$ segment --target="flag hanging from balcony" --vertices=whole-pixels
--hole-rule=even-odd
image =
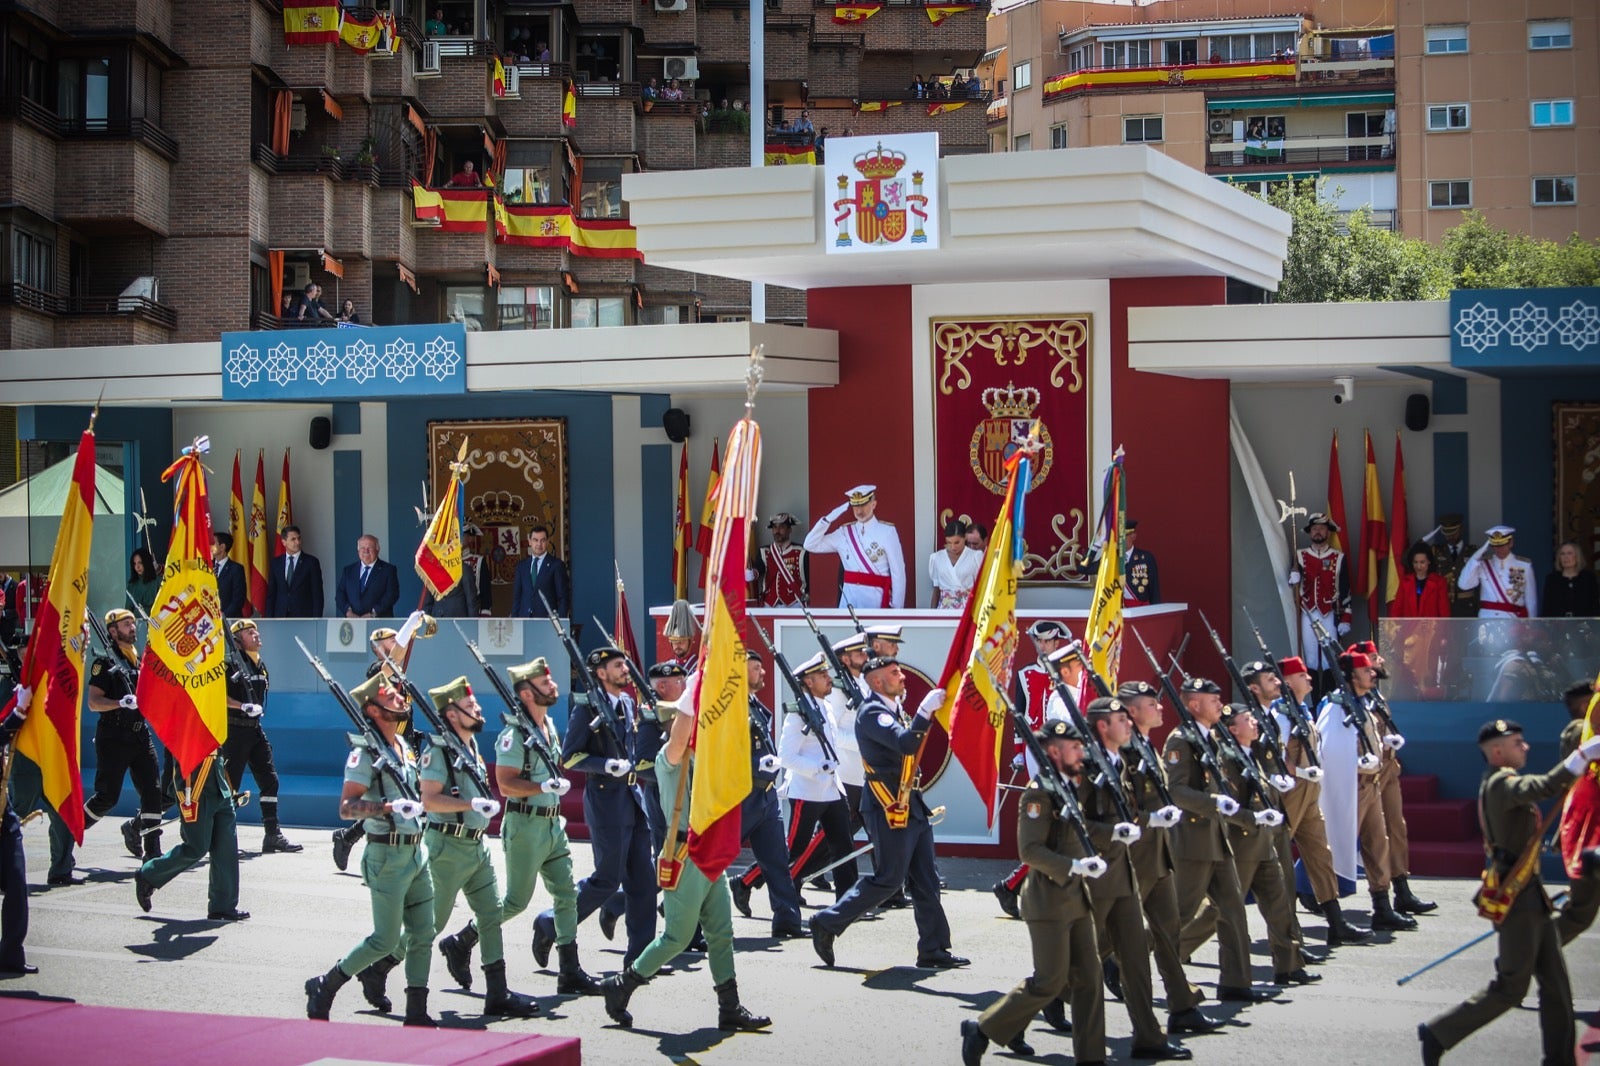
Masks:
[[[883,111],[893,107],[897,107],[902,105],[902,101],[860,101],[857,106],[858,112],[862,113]]]
[[[929,104],[927,110],[929,117],[955,111],[964,107],[968,101],[936,101]]]
[[[342,43],[358,54],[364,55],[374,50],[388,51],[385,20],[386,12],[376,12],[369,18],[362,18],[352,10],[344,13],[340,37]]]
[[[629,222],[619,219],[587,219],[575,217],[571,207],[562,205],[510,204],[503,207],[503,230],[496,239],[502,243],[525,246],[567,248],[573,255],[590,258],[643,258],[637,247],[637,232]]]
[[[866,3],[862,4],[835,4],[832,21],[837,24],[846,24],[863,22],[881,11],[885,5],[881,3]]]
[[[933,25],[938,25],[952,16],[959,13],[976,9],[978,5],[973,3],[927,5],[925,10],[930,21]]]
[[[492,90],[495,97],[506,97],[506,77],[504,64],[497,55],[494,59],[492,75]]]
[[[463,551],[461,533],[465,520],[464,485],[468,469],[465,459],[468,443],[463,437],[456,461],[449,463],[450,479],[439,501],[433,518],[416,552],[414,566],[428,591],[436,600],[447,596],[461,580],[463,569]]]
[[[813,144],[799,145],[769,143],[764,146],[764,165],[769,166],[796,165],[813,165],[817,162]]]
[[[568,79],[564,92],[562,110],[562,124],[570,128],[577,128],[577,96],[574,83]]]
[[[249,593],[248,599],[254,610],[245,613],[264,617],[268,580],[269,555],[266,528],[266,503],[264,469],[264,450],[258,452],[258,462],[249,512],[250,564],[247,572]]]
[[[282,0],[285,43],[292,45],[311,45],[337,43],[341,38],[342,12],[339,3],[326,0]]]
[[[290,449],[286,448],[284,454],[278,498],[277,515],[275,525],[273,555],[284,554],[283,539],[283,530],[294,523],[292,503],[290,473]]]
[[[413,180],[411,188],[414,202],[414,216],[417,221],[425,221],[442,222],[444,215],[442,196],[436,191],[428,189],[420,183]]]

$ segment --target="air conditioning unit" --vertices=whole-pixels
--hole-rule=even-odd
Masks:
[[[654,7],[657,12],[679,12],[686,11],[688,7],[688,0],[654,0]]]
[[[505,97],[514,98],[520,97],[520,82],[521,72],[518,67],[505,67]]]
[[[121,292],[117,309],[124,312],[135,311],[139,309],[141,299],[157,303],[159,299],[158,279],[153,276],[143,276],[135,279]]]
[[[1217,138],[1224,137],[1229,133],[1230,121],[1222,117],[1211,117],[1208,122],[1208,131],[1211,136]]]
[[[441,57],[439,41],[429,40],[423,43],[422,47],[416,54],[416,60],[415,77],[428,77],[439,76],[441,72]]]
[[[664,65],[664,74],[667,79],[694,80],[698,79],[698,67],[697,58],[693,56],[674,56],[665,58]]]
[[[307,111],[305,103],[298,99],[293,99],[291,107],[291,113],[290,128],[292,132],[305,132],[307,125]]]

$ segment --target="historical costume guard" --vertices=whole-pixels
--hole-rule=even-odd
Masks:
[[[801,546],[792,542],[791,537],[797,519],[791,514],[781,511],[770,519],[767,525],[773,540],[758,553],[756,569],[759,586],[759,602],[766,607],[793,606],[809,602],[809,562]]]
[[[903,607],[906,584],[904,558],[898,533],[893,525],[876,517],[876,485],[859,485],[847,492],[847,502],[836,507],[813,526],[803,542],[804,551],[814,554],[838,554],[844,571],[839,603],[863,610]],[[828,528],[848,510],[852,513],[852,521],[831,532]]]
[[[279,779],[275,768],[272,748],[263,726],[264,705],[269,685],[268,669],[260,654],[262,644],[260,632],[254,620],[240,619],[229,627],[239,654],[232,660],[227,678],[228,732],[222,751],[230,789],[237,794],[247,765],[254,777],[259,793],[263,825],[262,853],[303,851],[303,845],[292,843],[281,832],[278,814]]]
[[[1325,632],[1345,635],[1350,631],[1351,621],[1350,577],[1345,553],[1331,546],[1331,534],[1341,530],[1327,514],[1315,513],[1309,516],[1305,529],[1312,543],[1298,551],[1288,582],[1296,588],[1301,624],[1300,646],[1322,693],[1329,689],[1332,663],[1325,663],[1312,623],[1319,622]]]
[[[1478,618],[1527,618],[1537,616],[1537,592],[1534,571],[1530,560],[1512,553],[1515,530],[1510,526],[1498,525],[1486,530],[1488,541],[1463,565],[1456,583],[1463,590],[1477,590],[1479,597]]]

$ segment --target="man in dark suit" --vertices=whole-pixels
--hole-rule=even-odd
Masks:
[[[247,598],[247,585],[243,567],[229,558],[235,540],[229,532],[216,531],[213,535],[212,547],[214,568],[222,614],[230,621],[241,617]]]
[[[322,617],[324,612],[324,588],[319,559],[301,550],[302,535],[298,526],[289,525],[281,533],[285,553],[274,558],[269,569],[265,617],[273,618],[299,618]]]
[[[342,572],[336,588],[336,616],[351,618],[362,617],[392,617],[399,597],[398,572],[395,566],[379,558],[379,540],[371,534],[364,534],[357,540],[358,561],[346,566]]]
[[[529,557],[518,564],[515,572],[512,617],[543,617],[546,612],[538,593],[542,592],[560,617],[571,618],[571,587],[566,565],[562,560],[549,552],[548,528],[541,524],[534,524],[528,533]]]

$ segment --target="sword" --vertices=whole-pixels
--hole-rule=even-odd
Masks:
[[[1496,926],[1489,930],[1426,964],[1420,968],[1395,980],[1398,986],[1403,986],[1416,978],[1456,956],[1461,954],[1498,933],[1500,927]],[[1561,892],[1551,901],[1558,910],[1567,898],[1568,892]]]
[[[835,860],[820,869],[805,875],[808,880],[812,878],[819,877],[848,862],[865,855],[874,849],[874,844],[870,841],[854,851],[841,858]],[[939,824],[944,818],[947,809],[943,804],[930,810],[929,825]]]
[[[1291,542],[1292,562],[1295,567],[1299,567],[1298,544],[1298,517],[1307,515],[1307,508],[1297,506],[1297,493],[1293,470],[1288,471],[1290,501],[1286,504],[1281,500],[1277,501],[1280,511],[1280,524],[1289,523]],[[1302,657],[1305,653],[1301,620],[1301,611],[1300,590],[1297,588],[1292,590],[1296,616],[1295,636],[1296,646]]]

